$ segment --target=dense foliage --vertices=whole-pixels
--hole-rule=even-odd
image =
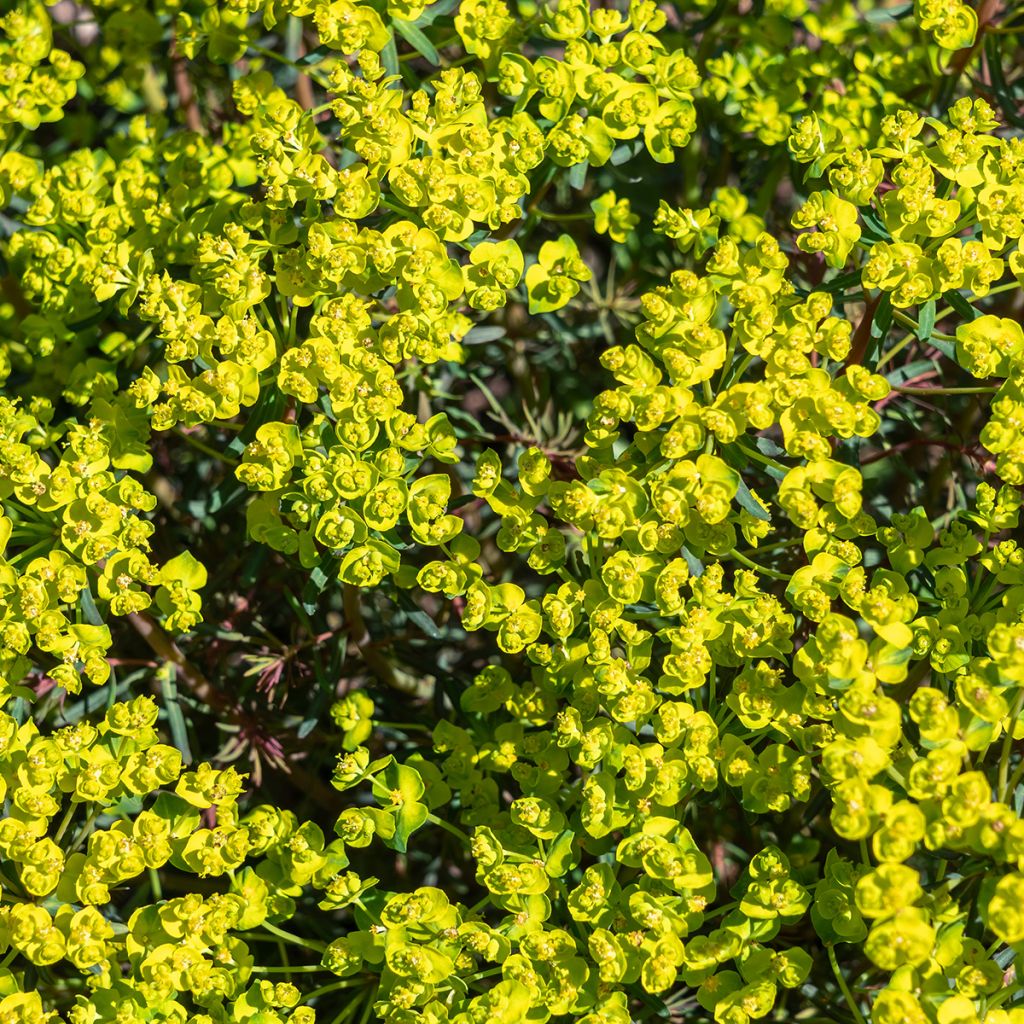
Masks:
[[[1014,957],[1024,951],[1024,573],[1024,8],[994,0],[693,0],[687,3],[498,0],[8,0],[0,6],[0,771],[0,1023],[499,1024],[776,1021],[893,1024],[1023,1024],[1024,996]]]

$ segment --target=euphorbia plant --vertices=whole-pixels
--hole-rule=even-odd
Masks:
[[[994,4],[719,3],[306,0],[16,3],[0,17],[0,377],[0,1021],[475,1024],[834,1020],[866,1024],[1022,1024],[1024,1008],[1014,960],[1024,941],[1024,559],[1020,531],[1024,458],[1024,160],[1020,12]]]

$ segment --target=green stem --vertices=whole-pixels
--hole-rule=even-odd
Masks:
[[[375,993],[371,992],[367,999],[364,1011],[360,1018],[360,1024],[368,1024],[372,1011],[374,1003],[374,997]]]
[[[969,598],[971,607],[975,608],[982,604],[996,581],[996,576],[984,570],[984,566],[979,564],[978,568],[970,587]],[[985,530],[982,544],[983,550],[988,551],[991,534],[989,530]]]
[[[733,364],[737,339],[736,332],[731,332],[724,361],[719,379],[718,390],[720,393],[724,390],[726,379],[729,375]]]
[[[298,936],[279,928],[266,921],[262,923],[262,927],[273,935],[283,940],[304,948],[321,953],[326,949],[326,944]]]
[[[48,537],[43,540],[11,556],[8,560],[12,565],[16,564],[26,559],[30,556],[54,545],[54,538]]]
[[[915,336],[920,329],[920,325],[916,320],[897,310],[893,310],[892,317],[899,323],[915,332]],[[956,337],[933,330],[931,336],[939,340],[950,342],[956,342]]]
[[[908,333],[905,337],[898,342],[882,355],[876,366],[876,372],[880,372],[882,367],[916,339],[916,334]]]
[[[588,534],[586,538],[586,550],[588,567],[592,579],[596,581],[599,577],[601,563],[601,550],[603,546],[601,541],[592,534]]]
[[[1020,282],[1014,281],[990,289],[985,298],[994,295],[1021,288]],[[936,321],[942,320],[957,311],[953,307],[947,306],[936,313]]]
[[[775,550],[780,550],[804,544],[804,537],[776,541],[759,547],[746,549],[739,553],[748,557],[757,554],[763,554]]]
[[[381,195],[379,202],[380,205],[404,216],[409,216],[410,212],[407,208],[388,199],[382,196]]]
[[[79,847],[87,838],[91,832],[94,824],[102,812],[102,807],[96,806],[84,823],[68,851],[69,854],[75,852]]]
[[[839,967],[833,944],[828,942],[827,947],[829,960],[841,991],[855,1019],[858,1024],[866,1024],[865,1020],[859,1009],[852,993]]]
[[[317,965],[288,966],[258,967],[252,967],[252,973],[266,974],[277,973],[302,973],[325,972],[329,970],[318,963]],[[311,996],[316,993],[310,993]]]
[[[736,444],[746,456],[769,467],[785,473],[789,473],[789,468],[781,463],[767,456],[760,452],[741,443]]]
[[[703,919],[705,922],[712,919],[727,913],[739,905],[739,901],[732,901],[715,908],[703,914]]]
[[[1014,726],[1024,707],[1024,688],[1018,693],[1010,713],[1001,753],[999,765],[999,785],[997,790],[1000,801],[1006,802],[1010,794],[1009,781],[1009,762],[1012,751]]]
[[[79,805],[73,802],[68,807],[62,819],[54,838],[54,842],[58,845],[66,832],[76,810]]]
[[[277,61],[290,67],[315,82],[322,88],[326,90],[330,90],[330,84],[320,78],[311,66],[304,66],[273,50],[250,42],[248,48],[267,58]]]
[[[352,978],[330,983],[320,987],[304,995],[304,1002],[334,991],[366,985],[365,978]],[[296,972],[305,968],[295,968]]]
[[[584,212],[560,214],[538,210],[534,210],[534,214],[538,217],[544,220],[559,221],[577,221],[590,220],[594,216],[592,212]]]
[[[175,428],[173,433],[195,449],[207,455],[232,467],[237,465],[236,461],[228,457],[202,442],[185,431],[179,428]]]
[[[962,387],[919,387],[897,386],[892,389],[901,394],[926,396],[992,394],[998,391],[999,387],[980,386]]]
[[[1009,779],[1006,788],[1006,792],[1008,796],[1014,792],[1024,776],[1024,757],[1020,762]]]
[[[430,814],[427,818],[428,822],[437,826],[448,832],[459,839],[463,843],[470,845],[472,841],[469,835],[453,825],[445,821],[436,815]]]
[[[753,361],[755,356],[748,354],[738,365],[734,372],[731,374],[728,382],[730,385],[740,380],[747,369]]]
[[[743,565],[750,569],[770,578],[783,581],[788,581],[792,578],[791,574],[782,573],[765,567],[754,562],[735,549],[733,549],[727,554]]]

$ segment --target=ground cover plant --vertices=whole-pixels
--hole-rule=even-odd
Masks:
[[[60,0],[7,0],[0,28],[0,1023],[328,1024],[698,1024],[1024,1024],[1016,956],[1024,950],[1024,328],[1024,8],[998,0],[587,2],[580,0]]]

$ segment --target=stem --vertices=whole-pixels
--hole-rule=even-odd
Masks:
[[[835,953],[834,946],[831,942],[827,946],[829,960],[840,988],[857,1024],[865,1024],[865,1020],[859,1009],[846,981],[839,967]]]
[[[252,967],[252,973],[266,974],[277,973],[302,973],[325,972],[329,970],[318,963],[315,965],[287,966],[257,967]],[[327,988],[339,987],[337,986],[327,986]],[[323,990],[315,990],[318,992]]]
[[[237,462],[212,448],[185,431],[179,428],[174,428],[173,433],[195,449],[207,455],[232,467],[236,466]]]
[[[454,826],[433,814],[429,814],[427,818],[428,822],[437,826],[448,832],[459,839],[463,843],[470,845],[472,841],[470,837],[460,829]]]
[[[728,384],[730,385],[740,380],[747,369],[753,361],[755,356],[748,354],[738,365],[733,373],[730,374]]]
[[[732,370],[736,347],[737,337],[735,332],[731,332],[724,361],[719,379],[718,390],[720,394],[724,389],[726,380]]]
[[[1001,753],[999,765],[999,782],[998,793],[1000,801],[1006,802],[1009,795],[1009,762],[1012,751],[1014,726],[1024,706],[1024,690],[1020,690],[1010,713]]]
[[[903,394],[924,396],[957,395],[993,394],[998,391],[999,387],[982,386],[958,387],[938,387],[934,388],[922,387],[896,386],[893,391]]]
[[[392,201],[381,195],[379,202],[379,205],[394,212],[401,214],[404,216],[409,216],[410,212],[407,208]]]
[[[78,805],[72,802],[68,807],[66,812],[63,817],[54,838],[54,843],[59,844],[69,826],[75,811]]]
[[[360,1018],[360,1024],[368,1024],[372,1011],[374,1003],[374,997],[375,993],[371,993],[367,999],[364,1011]]]
[[[894,345],[886,352],[881,357],[876,367],[876,372],[880,372],[881,368],[892,359],[907,346],[916,340],[916,335],[908,333],[903,339]]]
[[[920,328],[919,322],[897,310],[893,310],[893,319],[909,329],[915,331],[915,337]],[[955,342],[956,337],[933,330],[931,336],[942,341]]]
[[[322,954],[326,948],[326,944],[312,940],[306,939],[279,928],[265,921],[261,924],[265,930],[283,940],[293,944]]]
[[[365,984],[365,978],[353,978],[331,983],[320,987],[308,993],[304,997],[304,1001],[338,990],[360,986]],[[293,968],[293,970],[298,971],[307,970],[307,968]],[[268,968],[263,970],[267,971],[272,970]],[[325,970],[323,967],[318,969]],[[309,971],[314,968],[308,968]]]
[[[556,213],[550,213],[546,211],[536,210],[534,212],[536,216],[544,220],[559,221],[578,221],[593,219],[593,213],[584,213],[586,212],[560,214]]]
[[[788,548],[803,544],[805,538],[801,537],[776,541],[759,547],[746,549],[739,553],[749,557],[753,555],[766,553],[770,551]]]
[[[739,905],[739,901],[732,901],[726,903],[703,914],[703,919],[705,922],[712,919],[727,913]]]
[[[737,445],[744,454],[750,458],[778,471],[788,473],[790,468],[779,462],[767,456],[753,448],[749,448],[744,444],[737,442]]]
[[[773,579],[784,581],[788,581],[792,578],[791,574],[786,574],[767,568],[756,563],[735,549],[733,549],[727,554],[743,565],[750,569]]]
[[[52,547],[54,542],[52,537],[48,537],[43,540],[11,556],[8,561],[13,565],[26,559],[27,557],[45,549]]]
[[[1010,777],[1006,788],[1007,796],[1014,792],[1024,776],[1024,758],[1022,758],[1016,769]]]
[[[319,77],[319,73],[310,65],[302,65],[284,55],[273,50],[250,42],[248,48],[266,58],[277,61],[295,70],[300,76],[304,76],[315,82],[322,88],[329,91],[330,87],[329,83]]]
[[[91,833],[93,825],[102,813],[102,807],[96,806],[83,824],[80,830],[68,851],[69,854],[75,852]]]

